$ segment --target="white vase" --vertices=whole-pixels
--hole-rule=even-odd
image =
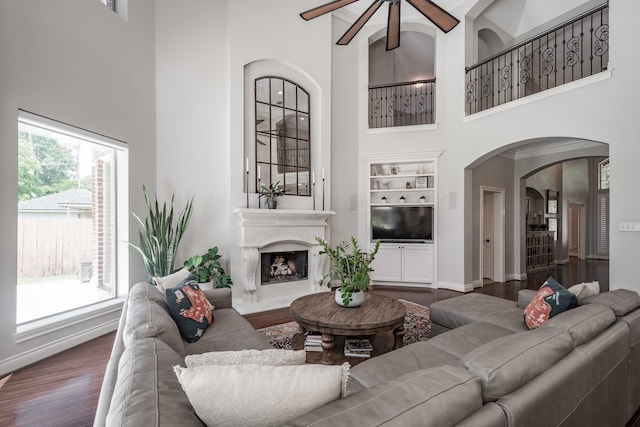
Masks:
[[[351,294],[351,300],[348,305],[345,305],[342,296],[341,288],[337,288],[335,292],[335,300],[338,305],[345,307],[356,307],[361,306],[364,300],[364,292],[360,291],[355,292]]]

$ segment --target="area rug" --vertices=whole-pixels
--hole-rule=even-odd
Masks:
[[[404,340],[405,345],[413,343],[430,336],[431,330],[431,322],[429,318],[429,308],[422,305],[401,299],[397,300],[406,306],[406,314],[404,326],[405,331]],[[281,349],[293,349],[292,339],[295,334],[302,332],[298,324],[294,321],[259,329],[258,332],[268,340],[273,347]]]

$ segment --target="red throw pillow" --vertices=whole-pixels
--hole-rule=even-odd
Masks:
[[[177,286],[173,288],[166,289],[165,294],[170,313],[176,323],[181,334],[184,339],[189,342],[194,342],[198,340],[207,328],[214,321],[209,302],[193,276],[189,274],[189,277],[184,280]]]
[[[526,326],[530,329],[535,329],[541,326],[549,319],[567,310],[578,306],[578,300],[576,296],[561,285],[552,277],[549,277],[539,289],[534,297],[524,310],[524,319]]]

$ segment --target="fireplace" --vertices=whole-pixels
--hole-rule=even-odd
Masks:
[[[308,276],[308,250],[303,250],[299,251],[261,252],[261,284],[264,285],[283,282],[290,282],[303,280],[307,280]]]
[[[316,237],[327,239],[328,218],[336,213],[329,211],[290,210],[282,209],[239,209],[233,210],[239,220],[233,230],[238,245],[231,250],[230,272],[234,282],[232,289],[233,297],[233,306],[241,315],[288,307],[293,300],[301,296],[327,289],[320,286],[328,265],[326,255],[320,255],[321,247],[317,242]]]

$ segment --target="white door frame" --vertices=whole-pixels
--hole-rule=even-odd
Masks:
[[[571,224],[570,207],[572,205],[577,207],[578,211],[578,259],[582,260],[586,259],[586,213],[585,204],[581,202],[573,202],[569,201],[567,204],[567,208],[568,216],[567,225],[568,231],[567,235],[570,236],[573,231],[572,228],[573,224]],[[569,237],[567,240],[567,246],[569,246]]]
[[[506,242],[505,235],[505,189],[487,186],[480,186],[479,232],[480,230],[479,241],[479,270],[480,284],[483,280],[483,259],[484,261],[483,246],[484,210],[484,199],[485,193],[489,193],[494,194],[493,213],[493,249],[494,253],[493,262],[493,280],[497,282],[505,282],[505,246]]]

